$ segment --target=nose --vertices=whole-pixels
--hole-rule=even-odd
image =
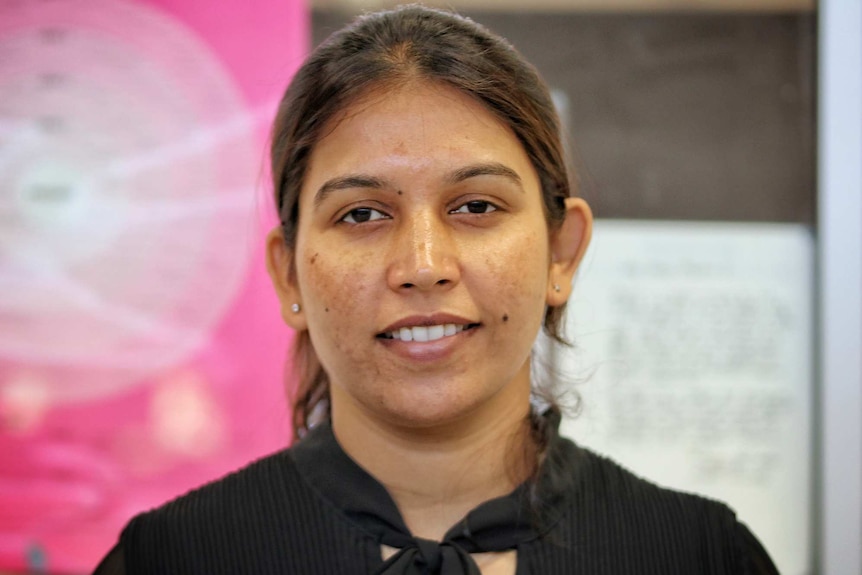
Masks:
[[[387,275],[387,280],[390,288],[397,291],[408,290],[424,291],[450,288],[458,283],[460,279],[459,259],[457,253],[457,246],[450,227],[438,215],[426,212],[403,219],[392,239],[391,255]]]

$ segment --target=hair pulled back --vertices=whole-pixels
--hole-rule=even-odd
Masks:
[[[273,129],[271,151],[272,174],[276,205],[288,249],[295,250],[299,213],[299,197],[312,151],[335,117],[368,93],[418,80],[444,83],[476,99],[515,133],[538,175],[546,218],[551,231],[561,225],[565,216],[564,199],[572,194],[560,133],[559,120],[546,85],[532,65],[525,61],[508,42],[467,18],[449,12],[410,4],[393,10],[364,15],[331,36],[315,50],[296,73],[280,103]],[[299,381],[293,400],[293,425],[295,434],[300,437],[318,416],[328,416],[329,380],[318,359],[306,331],[297,335],[292,353]],[[544,320],[544,332],[553,339],[564,344],[560,327],[563,306],[547,308]]]

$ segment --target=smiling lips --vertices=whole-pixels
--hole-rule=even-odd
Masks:
[[[391,341],[424,343],[437,341],[449,337],[457,335],[462,332],[479,326],[479,323],[475,323],[461,317],[449,314],[440,313],[429,316],[414,316],[405,318],[389,326],[375,337],[379,339]]]
[[[438,340],[448,336],[454,335],[469,327],[469,325],[446,323],[448,324],[425,326],[403,327],[399,329],[381,334],[381,338],[392,339],[408,342],[414,341],[419,342],[429,342]]]

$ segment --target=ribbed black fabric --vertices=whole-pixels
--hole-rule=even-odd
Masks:
[[[267,457],[234,474],[133,519],[122,533],[120,542],[96,570],[97,575],[180,574],[371,574],[381,567],[380,537],[340,509],[317,479],[302,472],[290,449]],[[593,575],[707,574],[762,575],[778,573],[761,546],[726,506],[700,497],[662,489],[637,477],[608,460],[557,437],[555,453],[559,477],[550,477],[539,494],[561,502],[562,509],[555,509],[553,527],[541,536],[518,545],[518,575],[588,574]],[[339,469],[341,489],[357,479],[349,469]],[[565,487],[566,493],[553,493],[554,484]]]
[[[339,510],[346,518],[372,537],[376,548],[384,545],[400,550],[379,568],[378,575],[423,575],[429,572],[444,575],[480,575],[479,569],[470,554],[512,550],[547,533],[558,521],[577,476],[570,471],[576,454],[565,455],[565,450],[575,447],[570,443],[555,441],[549,446],[537,489],[543,495],[541,510],[530,504],[530,490],[528,484],[522,485],[506,495],[490,499],[473,509],[447,531],[441,542],[413,537],[394,501],[384,487],[346,454],[339,445],[328,422],[313,429],[291,452],[300,474],[323,498]]]

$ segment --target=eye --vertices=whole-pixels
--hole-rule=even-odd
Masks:
[[[482,214],[489,213],[497,210],[497,207],[489,202],[482,200],[472,200],[451,211],[450,213],[459,213]]]
[[[350,210],[350,211],[342,217],[340,221],[351,224],[358,224],[388,218],[388,216],[380,211],[372,208],[365,207],[361,207]]]

